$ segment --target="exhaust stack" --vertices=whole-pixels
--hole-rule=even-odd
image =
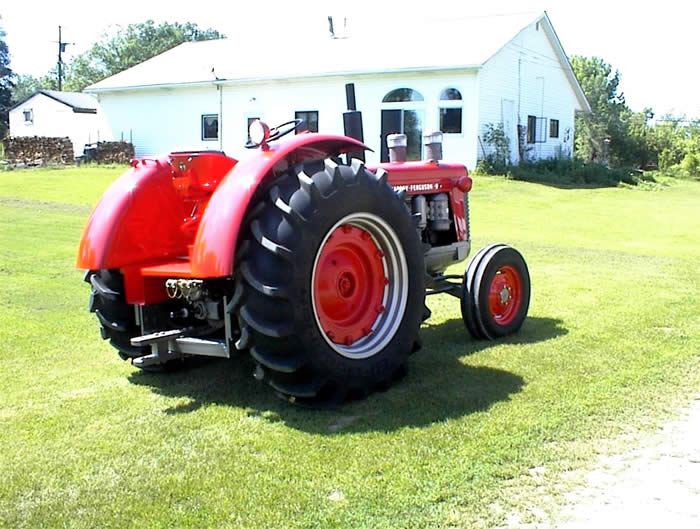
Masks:
[[[361,112],[356,110],[356,104],[354,83],[349,83],[345,85],[346,91],[346,96],[348,111],[343,113],[344,132],[346,136],[353,138],[364,143],[362,116]],[[356,158],[365,161],[365,153],[362,151],[352,151],[347,153],[348,164],[352,158]]]

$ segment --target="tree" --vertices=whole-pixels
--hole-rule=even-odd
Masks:
[[[66,70],[64,86],[66,90],[78,91],[105,78],[120,72],[170,49],[175,46],[185,42],[217,39],[225,36],[211,28],[203,30],[193,23],[163,23],[156,25],[151,19],[144,23],[132,24],[115,34],[106,34],[86,52],[72,59],[66,66]]]
[[[56,85],[55,77],[52,84],[50,76],[48,75],[38,78],[28,74],[25,75],[21,74],[16,76],[16,80],[12,92],[11,104],[15,105],[24,101],[39,90],[44,89],[55,89]]]
[[[14,74],[9,66],[10,62],[10,56],[8,47],[5,41],[5,32],[0,26],[0,139],[4,138],[9,126],[9,110],[11,106],[11,102]]]
[[[592,114],[579,113],[576,118],[576,132],[575,143],[577,155],[582,158],[593,161],[607,157],[609,144],[614,155],[621,146],[622,131],[620,117],[622,112],[626,109],[624,94],[617,94],[620,77],[619,71],[612,72],[612,67],[599,57],[590,58],[575,56],[571,59],[572,67],[592,109]]]

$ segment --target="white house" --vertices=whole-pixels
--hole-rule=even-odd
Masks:
[[[24,101],[14,106],[9,113],[10,136],[15,137],[28,136],[69,137],[73,144],[74,156],[81,156],[85,145],[101,141],[109,141],[113,139],[111,129],[96,97],[86,93],[64,92],[48,90],[40,90]]]
[[[343,132],[342,112],[346,109],[344,84],[355,83],[358,110],[363,112],[365,142],[377,152],[367,155],[373,163],[386,156],[384,138],[390,132],[405,132],[409,138],[409,158],[421,155],[421,134],[441,129],[444,133],[444,158],[474,167],[491,149],[482,139],[488,124],[503,124],[510,141],[511,160],[519,161],[518,125],[526,157],[537,158],[572,155],[574,113],[591,110],[546,12],[541,14],[465,18],[410,29],[393,23],[394,31],[364,31],[352,27],[348,38],[305,36],[291,32],[289,36],[262,36],[258,41],[220,40],[185,43],[147,61],[88,87],[86,91],[97,95],[110,122],[114,136],[132,140],[138,156],[183,149],[219,149],[238,157],[246,140],[249,121],[259,117],[272,126],[301,116],[312,130],[339,134]]]

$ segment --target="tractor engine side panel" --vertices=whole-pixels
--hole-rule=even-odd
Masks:
[[[453,217],[456,241],[469,241],[469,231],[468,220],[465,213],[465,193],[471,189],[471,180],[464,165],[451,163],[427,161],[412,162],[386,163],[367,168],[371,170],[384,169],[388,174],[388,182],[398,191],[406,191],[407,195],[433,195],[439,193],[448,193]]]

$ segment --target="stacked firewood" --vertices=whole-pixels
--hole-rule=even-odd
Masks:
[[[10,137],[5,140],[5,157],[9,163],[17,165],[36,166],[48,164],[64,164],[73,163],[73,146],[71,140],[67,137],[42,137],[35,136],[31,137]]]
[[[117,164],[128,163],[134,156],[134,149],[133,144],[127,142],[115,141],[110,142],[100,142],[95,145],[95,149],[94,160],[99,163],[113,163]]]

